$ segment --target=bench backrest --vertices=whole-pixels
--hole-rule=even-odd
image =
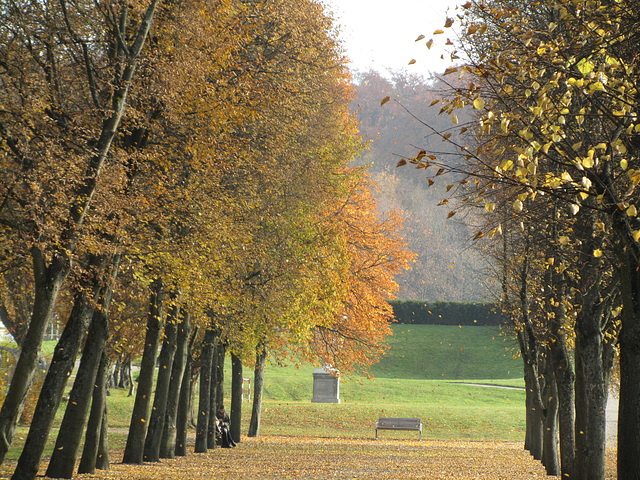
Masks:
[[[414,428],[418,429],[421,424],[421,420],[418,418],[407,418],[385,417],[381,417],[378,421],[378,426],[381,427],[404,428]]]

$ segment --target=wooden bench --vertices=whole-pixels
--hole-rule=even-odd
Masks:
[[[405,418],[385,417],[381,417],[376,423],[375,429],[376,431],[376,440],[378,437],[378,430],[396,430],[419,431],[420,435],[419,440],[421,440],[422,434],[422,424],[420,418]]]

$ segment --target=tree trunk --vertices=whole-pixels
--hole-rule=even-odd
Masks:
[[[554,373],[556,379],[558,396],[559,437],[560,441],[560,456],[561,474],[562,478],[572,478],[575,459],[575,397],[574,392],[575,382],[575,378],[566,349],[566,345],[564,345],[563,359],[554,361],[555,372]],[[552,352],[554,348],[552,344]]]
[[[218,384],[217,379],[217,366],[219,362],[219,356],[220,352],[218,346],[219,342],[215,342],[212,352],[211,377],[210,384],[210,412],[212,412],[209,416],[209,420],[207,434],[207,444],[209,449],[214,449],[216,446],[215,436],[216,428],[216,417],[215,413],[218,410],[216,401]]]
[[[620,279],[623,306],[622,317],[622,326],[620,334],[620,391],[618,429],[618,480],[640,480],[640,474],[640,266],[637,259],[640,254],[636,246],[628,246],[624,252],[619,252],[621,262]]]
[[[125,388],[129,388],[128,397],[134,396],[135,388],[136,384],[133,379],[132,374],[132,360],[130,354],[122,366],[122,374],[121,374],[124,378],[124,382]]]
[[[560,450],[560,470],[563,478],[573,478],[573,472],[575,460],[575,377],[569,351],[565,329],[569,323],[566,316],[565,299],[566,279],[553,268],[549,268],[545,276],[548,284],[545,304],[548,312],[552,314],[549,319],[549,334],[552,339],[549,343],[550,361],[553,370],[554,390],[557,400],[553,406],[558,410]],[[550,251],[547,258],[551,258],[556,254]],[[554,426],[554,435],[557,433]]]
[[[241,359],[232,352],[231,356],[232,364],[231,408],[230,417],[231,424],[230,429],[231,436],[235,442],[241,442],[242,400],[243,374],[243,367]]]
[[[187,359],[188,349],[188,343],[191,329],[189,312],[181,311],[181,321],[178,327],[177,338],[176,342],[177,346],[171,373],[171,379],[167,399],[167,403],[165,419],[160,448],[160,458],[174,458],[176,447],[176,420],[179,398]]]
[[[210,412],[210,392],[211,370],[214,344],[216,335],[215,331],[209,327],[205,333],[202,347],[200,377],[199,406],[196,431],[195,453],[207,453],[207,434],[210,414],[215,414],[215,412]]]
[[[87,473],[91,474],[95,473],[101,430],[106,399],[107,381],[108,382],[110,361],[107,353],[103,350],[97,375],[93,391],[91,406],[86,432],[83,450],[78,470],[78,474],[82,474]]]
[[[226,353],[226,346],[224,342],[219,342],[217,345],[217,357],[218,361],[215,366],[216,380],[217,384],[216,389],[216,412],[220,405],[224,405],[224,369]]]
[[[177,337],[177,324],[179,320],[180,310],[178,303],[179,294],[171,294],[171,308],[167,319],[165,323],[163,344],[158,359],[159,363],[155,394],[154,401],[144,447],[144,460],[150,462],[159,462],[160,458],[160,445],[163,433],[166,413],[167,402],[175,354],[177,347],[176,341]]]
[[[606,452],[606,431],[607,375],[603,370],[603,341],[601,327],[602,314],[595,310],[593,302],[584,302],[581,310],[578,315],[576,325],[576,373],[577,377],[576,386],[576,398],[580,399],[576,404],[576,460],[575,464],[576,478],[587,480],[604,480],[605,476]],[[600,295],[598,291],[598,300]]]
[[[176,435],[175,456],[187,456],[187,432],[189,417],[189,413],[191,410],[191,405],[192,385],[191,381],[193,358],[192,352],[193,344],[197,335],[197,326],[192,335],[187,348],[186,358],[184,371],[181,383],[179,399],[176,417]]]
[[[119,355],[115,363],[113,373],[111,376],[110,383],[114,388],[121,388],[120,384],[121,372],[120,374],[121,368],[121,355]]]
[[[145,338],[145,342],[139,375],[138,388],[136,395],[126,444],[122,462],[126,464],[143,464],[143,452],[148,423],[150,402],[153,386],[153,379],[161,330],[163,291],[163,285],[162,280],[156,278],[151,287],[151,293]]]
[[[76,296],[75,302],[70,317],[56,346],[53,358],[44,381],[24,447],[13,475],[13,480],[24,479],[33,479],[37,474],[52,424],[70,375],[73,369],[78,351],[82,340],[85,334],[97,300],[103,289],[103,270],[107,262],[106,256],[92,256],[87,269],[89,276],[83,282],[85,288],[80,288]],[[86,293],[92,291],[93,298],[88,298]]]
[[[96,460],[96,469],[103,470],[109,470],[110,466],[109,456],[108,451],[109,451],[108,432],[108,409],[105,401],[104,405],[101,425],[100,430],[100,434],[98,450],[98,454]]]
[[[543,451],[543,413],[539,407],[539,403],[536,398],[538,395],[537,389],[538,389],[536,374],[529,364],[525,362],[525,369],[526,407],[526,434],[525,449],[530,452],[534,459],[541,460]]]
[[[558,394],[554,377],[551,365],[545,373],[545,387],[543,396],[543,400],[545,404],[543,442],[543,449],[542,462],[545,467],[547,474],[551,476],[558,476],[560,473],[560,469],[558,451],[558,432],[557,428],[558,422]]]
[[[262,403],[262,396],[264,384],[264,377],[267,355],[268,357],[267,349],[264,344],[260,344],[257,349],[256,354],[256,362],[254,372],[253,397],[252,411],[248,433],[248,437],[258,437],[260,432],[261,409]]]
[[[0,412],[0,464],[3,463],[13,438],[17,422],[22,412],[26,398],[34,377],[38,356],[47,326],[52,315],[56,299],[62,283],[66,277],[68,270],[68,266],[65,260],[57,256],[53,259],[48,267],[45,265],[44,254],[40,249],[33,247],[31,251],[35,283],[35,293],[33,309],[28,331],[23,342],[20,356],[16,365],[12,379]]]

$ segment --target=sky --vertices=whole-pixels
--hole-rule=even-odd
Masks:
[[[426,47],[426,41],[432,37],[443,45],[447,35],[432,36],[435,30],[443,28],[447,15],[447,7],[452,18],[455,14],[455,6],[463,0],[322,0],[333,13],[341,33],[340,37],[343,42],[353,70],[365,70],[374,69],[384,74],[389,69],[397,70],[404,69],[408,72],[427,76],[432,72],[442,72],[450,63],[439,59],[444,50],[439,50],[437,41],[431,50]],[[425,35],[425,40],[415,42],[419,35]],[[416,59],[416,64],[408,65],[411,59]]]

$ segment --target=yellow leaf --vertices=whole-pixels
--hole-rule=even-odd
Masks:
[[[602,250],[601,249],[597,249],[593,251],[593,256],[597,258],[601,257],[603,254]]]
[[[484,235],[485,234],[481,231],[478,231],[478,232],[474,237],[473,239],[474,241],[478,239],[483,237]]]
[[[454,124],[458,124],[459,122],[458,118],[456,114],[452,114],[451,117],[451,119]]]
[[[428,49],[431,49],[433,45],[433,39],[431,39],[427,41],[426,45]]]
[[[450,211],[447,217],[447,219],[452,217],[457,213],[454,211]]]
[[[416,61],[417,60],[413,59],[409,61],[408,65],[412,65],[416,63]]]
[[[434,36],[435,35],[443,34],[444,32],[443,30],[439,29],[438,29],[433,32]]]
[[[580,72],[584,77],[594,70],[594,64],[585,58],[584,58],[578,62],[577,67]]]
[[[626,212],[628,216],[633,217],[637,216],[637,208],[634,206],[636,205],[630,205],[626,211]]]
[[[437,206],[441,206],[446,204],[449,203],[447,199],[444,199],[438,203]]]
[[[620,162],[620,166],[622,170],[626,170],[628,167],[628,161],[626,159],[622,159]]]
[[[640,230],[634,230],[632,234],[635,241],[638,242],[640,241]]]
[[[561,245],[568,245],[570,240],[568,236],[560,236],[558,240]]]
[[[496,206],[495,203],[487,203],[485,206],[485,208],[486,212],[490,213],[494,211]]]
[[[513,207],[514,211],[519,212],[521,212],[523,209],[523,203],[522,201],[518,199],[513,203]]]
[[[419,36],[415,41],[417,42],[425,38],[425,36],[423,35],[419,35]]]
[[[474,107],[478,110],[482,110],[484,108],[485,104],[484,100],[481,98],[476,98],[473,103]]]
[[[384,97],[381,101],[381,106],[385,104],[390,101],[390,96],[388,96]]]
[[[399,167],[403,166],[407,164],[407,160],[404,158],[402,159],[398,162],[397,167]]]

